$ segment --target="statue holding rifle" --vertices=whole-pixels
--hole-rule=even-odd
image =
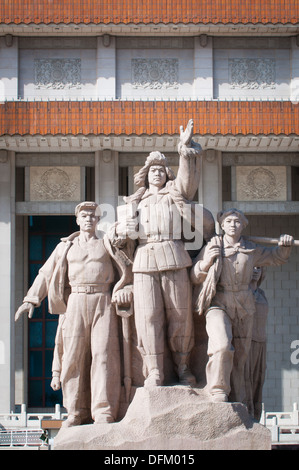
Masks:
[[[215,236],[210,241],[200,252],[195,261],[191,271],[192,282],[197,285],[197,293],[195,297],[196,309],[199,314],[205,314],[208,339],[208,355],[209,359],[206,368],[207,386],[213,401],[232,401],[245,402],[244,369],[251,345],[253,320],[253,316],[255,312],[255,301],[250,285],[254,266],[282,265],[288,261],[293,243],[293,237],[284,234],[280,237],[277,248],[270,248],[258,245],[242,236],[242,232],[248,223],[244,214],[236,209],[218,212],[218,221],[224,232],[223,236]]]

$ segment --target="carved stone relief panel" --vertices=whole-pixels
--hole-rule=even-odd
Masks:
[[[237,201],[287,201],[287,171],[285,166],[236,166],[236,179]]]
[[[29,190],[29,195],[30,201],[77,201],[81,200],[81,167],[48,167],[40,166],[38,167],[30,167]]]
[[[167,89],[172,88],[177,89],[179,86],[179,78],[178,74],[179,66],[179,60],[172,58],[153,58],[147,59],[140,58],[136,59],[132,59],[132,82],[133,88],[150,89]]]
[[[251,89],[265,89],[269,88],[273,90],[276,86],[275,81],[276,76],[275,73],[275,60],[268,58],[236,58],[232,59],[229,59],[229,66],[230,86],[233,90],[234,88]]]
[[[76,59],[68,58],[64,59],[54,58],[48,58],[44,59],[34,59],[35,73],[35,89],[55,89],[57,90],[74,88],[81,89],[81,59]]]

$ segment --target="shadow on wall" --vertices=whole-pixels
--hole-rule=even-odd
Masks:
[[[260,287],[264,290],[269,303],[269,310],[267,324],[267,365],[266,378],[263,390],[263,400],[266,411],[286,411],[291,410],[294,402],[298,401],[298,388],[294,385],[299,379],[299,364],[292,362],[292,354],[294,350],[291,346],[293,342],[299,340],[298,312],[299,306],[299,248],[293,248],[289,262],[281,266],[266,268],[266,279]],[[249,224],[244,234],[277,238],[282,234],[286,233],[292,235],[295,239],[299,239],[299,215],[248,215]]]

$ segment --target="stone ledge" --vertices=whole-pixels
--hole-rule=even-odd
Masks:
[[[245,406],[240,403],[213,403],[204,389],[179,386],[172,387],[138,388],[125,416],[120,422],[100,425],[87,425],[70,428],[61,429],[54,440],[54,450],[271,450],[271,435],[269,430],[260,424],[253,421],[249,415]]]

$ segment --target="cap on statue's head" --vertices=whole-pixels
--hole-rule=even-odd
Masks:
[[[237,215],[242,223],[243,227],[245,228],[248,224],[249,223],[247,218],[246,217],[243,212],[238,209],[234,208],[226,210],[224,210],[220,211],[217,215],[217,220],[221,226],[222,223],[226,217],[233,214]]]
[[[167,176],[167,180],[175,180],[175,175],[172,169],[169,167],[167,159],[164,154],[158,151],[152,151],[148,156],[146,160],[145,164],[134,176],[134,181],[135,185],[139,187],[143,187],[148,185],[147,179],[147,175],[150,167],[154,165],[163,166],[165,170]]]
[[[77,217],[79,213],[83,210],[91,210],[95,211],[96,215],[100,217],[100,213],[98,204],[94,202],[90,201],[84,201],[77,205],[75,209],[75,213],[76,217]]]

